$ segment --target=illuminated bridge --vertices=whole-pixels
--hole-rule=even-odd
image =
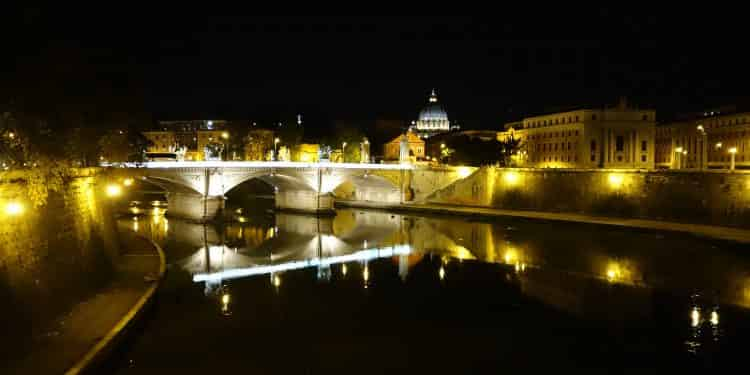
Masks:
[[[162,162],[106,164],[112,179],[136,178],[156,185],[166,190],[170,215],[197,220],[210,220],[224,208],[225,195],[244,182],[254,179],[259,179],[274,187],[276,208],[312,212],[332,211],[335,198],[386,203],[397,203],[423,199],[434,192],[472,173],[475,168],[463,167],[442,167],[438,168],[405,164],[314,163],[296,162],[280,162],[211,161],[207,162]]]

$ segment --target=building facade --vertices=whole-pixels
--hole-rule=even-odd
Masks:
[[[715,112],[707,112],[702,116],[692,119],[661,124],[656,127],[656,167],[666,169],[686,169],[731,168],[733,153],[736,168],[750,168],[750,112],[743,112],[727,114],[722,114]]]
[[[413,122],[409,130],[421,138],[428,138],[436,134],[444,133],[453,130],[458,130],[457,126],[451,126],[447,113],[439,103],[434,88],[428,100],[428,104],[421,110],[417,121]]]
[[[629,108],[623,99],[617,107],[601,109],[583,109],[524,118],[522,121],[507,123],[503,132],[497,133],[498,140],[503,141],[514,139],[520,142],[520,149],[514,159],[518,166],[537,168],[623,168],[654,169],[655,131],[655,111]]]
[[[409,157],[419,160],[425,158],[425,141],[412,132],[406,132],[406,142],[408,143]],[[384,160],[400,160],[401,146],[402,139],[405,135],[400,135],[384,145]]]

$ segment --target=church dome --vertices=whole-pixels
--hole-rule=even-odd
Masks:
[[[423,108],[419,114],[419,121],[448,121],[448,116],[445,110],[438,103],[437,97],[435,92],[433,89],[431,96],[430,96],[428,105]]]

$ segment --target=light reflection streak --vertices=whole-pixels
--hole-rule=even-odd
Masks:
[[[226,280],[273,273],[312,267],[322,266],[359,261],[367,261],[373,259],[391,257],[397,255],[405,255],[411,253],[412,249],[410,245],[397,245],[390,248],[383,248],[363,250],[351,254],[324,258],[316,258],[273,265],[234,269],[208,274],[197,274],[193,276],[193,281],[196,282]]]

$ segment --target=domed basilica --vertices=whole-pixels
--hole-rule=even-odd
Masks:
[[[413,121],[410,130],[422,138],[428,138],[433,135],[459,129],[455,126],[451,127],[447,113],[438,102],[438,99],[435,90],[433,89],[427,105],[423,108],[419,114],[419,119],[415,122]]]

